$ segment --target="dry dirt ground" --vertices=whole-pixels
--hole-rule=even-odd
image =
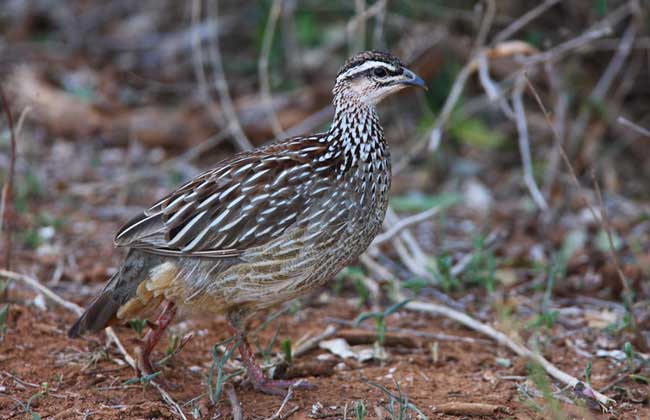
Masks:
[[[473,338],[473,342],[463,342],[459,339],[444,340],[412,335],[416,348],[407,348],[410,344],[387,346],[388,360],[359,363],[350,359],[342,360],[321,349],[316,349],[293,361],[293,368],[320,374],[306,378],[317,387],[311,390],[297,390],[285,406],[281,418],[301,419],[314,418],[345,418],[355,418],[353,407],[357,401],[364,401],[368,418],[390,418],[389,398],[366,381],[376,382],[396,393],[398,383],[403,394],[430,419],[461,419],[469,416],[437,413],[435,409],[446,403],[482,403],[499,407],[493,415],[471,418],[500,419],[551,419],[551,409],[539,398],[526,401],[522,398],[529,372],[525,361],[518,359],[506,350],[472,332],[445,320],[420,314],[398,313],[390,318],[389,327],[416,330],[421,333],[443,333],[451,336]],[[10,311],[5,339],[0,344],[0,387],[5,396],[0,397],[0,418],[5,419],[113,419],[170,419],[176,417],[151,385],[126,383],[135,376],[113,345],[107,346],[103,333],[71,341],[64,333],[74,319],[72,314],[57,308],[42,310],[33,307],[13,305]],[[205,396],[212,346],[227,337],[223,319],[193,319],[179,322],[169,336],[180,336],[190,330],[196,333],[180,352],[161,368],[170,394],[182,407],[189,419],[199,411],[202,419],[231,418],[231,406],[225,397],[213,406]],[[259,339],[264,346],[278,329],[278,342],[288,338],[295,342],[306,334],[315,335],[323,331],[327,320],[332,318],[352,320],[360,312],[350,299],[339,297],[282,316],[261,333]],[[556,409],[570,418],[609,419],[650,419],[650,407],[630,402],[631,395],[647,393],[647,386],[625,382],[628,401],[617,404],[614,414],[603,414],[573,405],[560,403]],[[259,419],[271,417],[280,407],[283,397],[259,394],[237,377],[232,381],[246,418]],[[557,345],[547,357],[560,368],[579,378],[584,364],[570,347]],[[597,390],[606,383],[612,368],[605,359],[595,359],[592,382]],[[130,351],[139,342],[135,331],[120,326],[116,332]],[[167,344],[164,339],[154,353],[157,359],[163,357]],[[406,418],[416,418],[414,412],[409,411]],[[548,411],[541,411],[532,407],[536,404]],[[435,342],[437,346],[436,356],[431,349]],[[513,362],[508,368],[503,359]]]

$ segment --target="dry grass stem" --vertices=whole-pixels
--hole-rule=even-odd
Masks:
[[[638,343],[644,343],[640,336],[640,332],[637,327],[638,321],[635,313],[633,309],[632,292],[626,277],[623,273],[618,255],[613,245],[611,229],[608,223],[605,222],[602,217],[599,217],[587,194],[585,194],[583,188],[567,155],[562,146],[559,149],[563,160],[569,171],[570,176],[575,186],[578,190],[585,205],[591,214],[595,221],[599,223],[601,227],[607,234],[610,254],[612,255],[621,284],[624,291],[624,297],[627,308],[630,314],[632,326]],[[548,124],[557,139],[558,135],[553,124],[551,123],[550,116],[539,95],[533,84],[526,78],[527,83],[533,94]],[[604,206],[601,209],[601,216],[606,214]]]
[[[3,266],[8,271],[11,267],[11,257],[14,209],[13,193],[15,178],[15,174],[16,156],[17,152],[16,147],[16,134],[14,130],[14,125],[13,118],[9,104],[7,100],[3,86],[0,83],[0,99],[2,103],[2,108],[7,120],[10,137],[10,153],[8,173],[6,180],[2,189],[2,193],[0,205],[0,230],[3,234],[4,238],[3,245],[4,249]]]
[[[443,305],[426,302],[417,301],[413,301],[406,304],[405,308],[410,310],[422,312],[446,317],[462,324],[493,339],[499,344],[508,348],[520,357],[528,358],[540,364],[549,375],[563,383],[574,388],[579,383],[583,383],[589,390],[588,386],[574,377],[561,370],[547,360],[542,356],[517,343],[503,333],[496,330],[490,326],[478,321],[466,314]],[[594,390],[591,390],[597,401],[605,407],[609,407],[615,401],[608,397]]]
[[[523,92],[525,89],[525,80],[522,72],[516,79],[512,95],[513,106],[516,118],[516,124],[518,133],[519,149],[521,156],[524,173],[524,181],[534,201],[540,210],[546,212],[549,208],[547,202],[538,186],[533,173],[533,167],[530,148],[528,125],[526,119],[525,109],[523,103]]]
[[[628,128],[629,128],[642,136],[650,138],[650,130],[647,129],[625,118],[625,117],[620,116],[617,118],[617,122],[622,125]]]
[[[225,392],[227,396],[229,403],[231,407],[232,413],[231,413],[233,420],[243,420],[244,418],[243,410],[238,398],[235,390],[232,384],[227,383],[223,386],[225,387]]]
[[[219,97],[220,103],[228,123],[228,130],[232,133],[237,144],[240,150],[246,150],[251,148],[252,144],[243,131],[230,94],[228,85],[223,68],[221,52],[219,47],[218,34],[209,41],[208,56],[212,67],[214,80]],[[218,26],[218,10],[216,1],[208,1],[208,15]]]
[[[258,63],[258,75],[260,86],[260,96],[266,107],[267,115],[272,127],[275,138],[284,138],[286,134],[279,121],[273,109],[269,72],[269,59],[278,20],[282,10],[282,0],[273,0],[265,28],[262,42],[262,46]]]

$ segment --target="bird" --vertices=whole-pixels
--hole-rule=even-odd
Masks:
[[[128,250],[119,268],[70,329],[68,336],[73,338],[133,319],[147,319],[151,327],[144,338],[143,348],[137,348],[138,370],[141,375],[153,373],[150,354],[179,309],[188,314],[199,312],[225,316],[253,387],[263,393],[282,394],[295,382],[269,379],[258,364],[246,338],[248,324],[257,312],[296,298],[324,284],[365,251],[380,230],[387,210],[391,180],[391,163],[389,150],[375,106],[384,98],[408,87],[426,88],[425,82],[392,54],[382,51],[363,51],[349,58],[337,74],[333,89],[334,118],[328,130],[318,134],[288,138],[236,154],[190,180],[126,223],[115,235],[114,245]]]

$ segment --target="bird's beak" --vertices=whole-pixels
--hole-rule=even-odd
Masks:
[[[428,91],[426,84],[423,79],[416,75],[415,73],[408,69],[404,68],[403,79],[395,83],[402,84],[412,86],[418,86],[422,88],[426,91]]]

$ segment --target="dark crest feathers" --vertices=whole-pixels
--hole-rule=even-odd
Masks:
[[[374,50],[372,51],[364,51],[356,54],[347,60],[343,66],[338,73],[337,76],[356,66],[357,66],[367,61],[379,61],[387,63],[399,68],[404,66],[400,59],[387,52]]]

